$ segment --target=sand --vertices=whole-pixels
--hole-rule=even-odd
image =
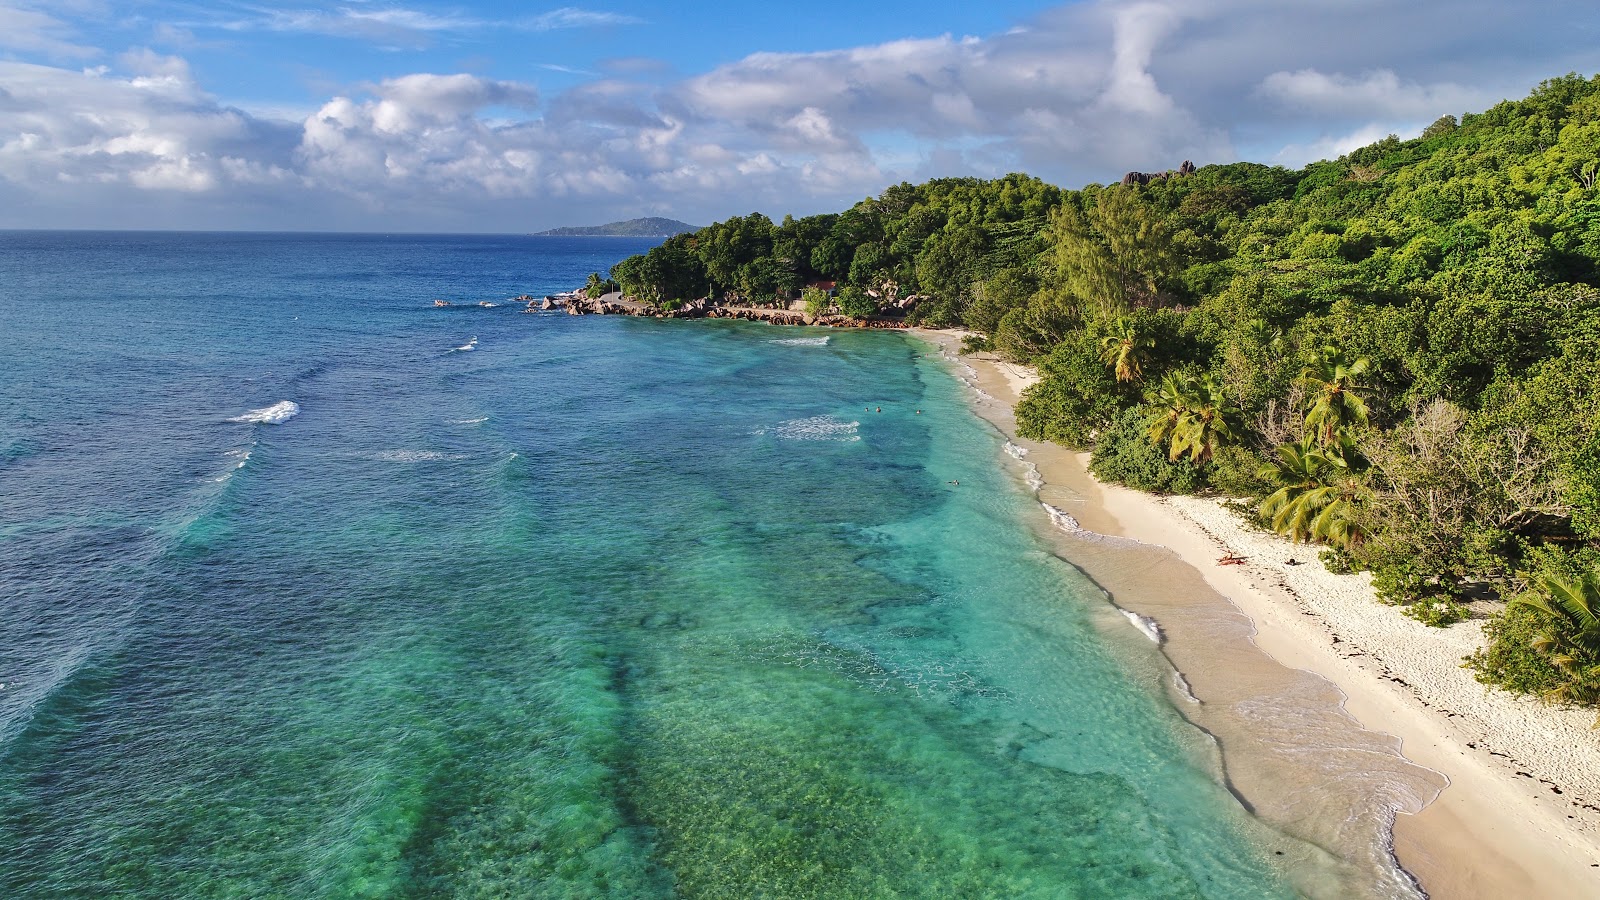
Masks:
[[[1217,498],[1163,498],[1095,481],[1087,472],[1088,455],[1016,438],[1012,406],[1037,375],[1029,369],[979,354],[954,363],[974,388],[975,409],[1005,434],[1036,474],[1040,501],[1070,515],[1084,531],[1062,540],[1060,553],[1108,589],[1117,604],[1158,621],[1167,638],[1163,648],[1198,700],[1185,714],[1220,737],[1225,776],[1243,802],[1282,829],[1377,867],[1391,847],[1363,849],[1369,832],[1393,829],[1392,852],[1405,871],[1433,898],[1600,898],[1600,737],[1593,712],[1551,707],[1478,684],[1460,660],[1484,642],[1479,621],[1432,629],[1379,602],[1366,574],[1333,575],[1316,560],[1316,549],[1252,530]],[[963,336],[958,332],[921,332],[953,358]],[[1396,895],[1411,889],[1378,880],[1371,890]],[[1225,552],[1248,558],[1246,565],[1217,566]]]

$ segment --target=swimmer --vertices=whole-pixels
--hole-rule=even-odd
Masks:
[[[916,414],[920,415],[922,411],[919,408],[917,411],[916,409]]]
[[[955,485],[959,486],[959,481],[955,480],[951,480],[953,481],[948,481],[947,484]]]
[[[876,412],[881,413],[881,407],[877,407]]]

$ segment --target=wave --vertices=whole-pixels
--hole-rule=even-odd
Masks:
[[[1004,445],[1004,449],[1006,453],[1016,459],[1021,460],[1027,455],[1029,451],[1007,440]]]
[[[476,350],[475,349],[478,343],[478,339],[475,335],[467,344],[454,348],[452,352],[463,352]]]
[[[1038,466],[1030,461],[1025,464],[1025,482],[1036,495],[1044,485],[1044,479]]]
[[[210,480],[215,483],[224,483],[231,479],[235,473],[244,468],[253,454],[256,443],[252,442],[249,448],[230,450],[223,453],[224,457],[234,461],[234,465],[220,476]]]
[[[1073,516],[1057,507],[1041,502],[1051,521],[1058,529],[1076,538],[1103,544],[1127,546],[1151,546],[1144,542],[1131,538],[1102,534],[1084,529]]]
[[[410,463],[432,461],[460,461],[469,458],[467,454],[454,454],[435,451],[401,449],[385,451],[376,454],[377,459],[389,462]]]
[[[831,441],[847,442],[861,440],[857,432],[860,423],[856,421],[845,421],[830,415],[822,415],[799,419],[788,420],[779,424],[772,429],[772,433],[779,438],[788,440]],[[756,434],[767,434],[767,428],[757,429]]]
[[[266,407],[254,410],[228,420],[237,423],[264,424],[280,425],[297,415],[301,411],[299,405],[295,401],[284,400]]]
[[[489,418],[487,415],[479,418],[467,419],[450,420],[448,424],[455,425],[477,425],[487,422]]]
[[[768,343],[793,346],[826,346],[830,340],[830,336],[821,336],[819,337],[804,337],[777,339],[769,340]]]
[[[1173,674],[1173,680],[1174,686],[1185,699],[1188,702],[1195,704],[1201,704],[1200,700],[1193,692],[1191,685],[1181,671],[1174,669]]]
[[[1129,610],[1119,608],[1120,612],[1144,635],[1159,646],[1164,642],[1165,637],[1157,621],[1151,617],[1139,615]]]

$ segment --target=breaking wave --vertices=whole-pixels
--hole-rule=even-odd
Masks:
[[[227,421],[239,423],[282,425],[301,411],[297,402],[285,400],[260,409],[253,410]]]
[[[1157,621],[1151,617],[1139,615],[1129,610],[1119,608],[1119,610],[1137,629],[1158,646],[1163,643],[1165,637]]]

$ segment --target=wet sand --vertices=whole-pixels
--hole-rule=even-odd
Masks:
[[[1588,712],[1552,709],[1478,686],[1455,662],[1482,638],[1478,629],[1431,630],[1378,603],[1363,576],[1334,576],[1317,563],[1315,550],[1247,530],[1213,499],[1157,497],[1097,482],[1087,471],[1087,455],[1017,438],[1011,407],[1035,375],[1026,368],[979,356],[955,359],[960,334],[927,331],[973,388],[975,410],[1010,439],[1016,476],[1036,485],[1043,509],[1037,527],[1058,553],[1100,583],[1119,607],[1159,623],[1164,653],[1177,671],[1169,690],[1184,715],[1219,741],[1224,778],[1241,801],[1269,824],[1351,861],[1370,895],[1448,898],[1600,898],[1600,741]],[[1216,566],[1224,552],[1251,558],[1245,566]]]

